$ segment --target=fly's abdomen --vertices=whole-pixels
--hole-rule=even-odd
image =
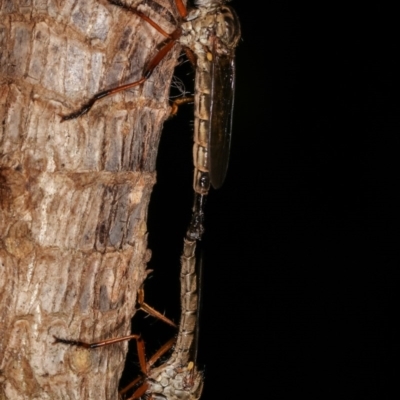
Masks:
[[[181,282],[181,320],[179,326],[179,331],[175,348],[174,354],[172,358],[181,365],[186,365],[190,360],[190,353],[192,349],[196,327],[198,302],[197,287],[196,264],[195,250],[196,248],[196,242],[184,239],[184,247],[181,259],[181,274],[180,278]]]
[[[196,193],[203,195],[207,194],[210,188],[209,169],[209,156],[208,152],[211,96],[211,78],[210,71],[211,63],[207,60],[198,60],[198,66],[196,72],[195,86],[194,137],[193,156],[195,169],[193,186]]]

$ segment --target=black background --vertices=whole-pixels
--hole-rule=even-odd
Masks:
[[[333,2],[318,7],[291,5],[285,2],[237,2],[232,3],[242,22],[242,39],[237,50],[237,84],[231,159],[227,178],[223,188],[210,192],[206,217],[203,313],[201,323],[200,367],[205,369],[205,389],[202,399],[291,399],[299,395],[321,399],[389,399],[389,388],[398,380],[394,367],[397,345],[393,328],[398,316],[395,299],[399,284],[398,268],[399,228],[399,94],[396,82],[400,69],[398,63],[398,24],[395,11],[376,4],[353,8]],[[158,159],[158,178],[149,212],[149,243],[154,255],[150,266],[155,271],[146,284],[147,302],[179,321],[179,259],[192,201],[192,110],[186,109],[165,126]],[[142,332],[150,352],[175,333],[164,329],[162,322],[138,318],[133,321],[133,330]],[[175,74],[190,81],[193,77],[181,66]]]

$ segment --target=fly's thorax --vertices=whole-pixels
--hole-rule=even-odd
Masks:
[[[209,160],[208,149],[210,125],[211,89],[211,77],[210,73],[211,65],[210,61],[205,57],[197,59],[197,70],[195,82],[194,132],[194,136],[193,157],[195,169],[193,186],[196,193],[203,194],[207,194],[210,188],[209,169]]]
[[[151,394],[154,399],[181,400],[198,400],[201,395],[203,387],[203,374],[197,370],[193,363],[189,362],[186,366],[181,366],[174,363],[166,363],[153,370],[148,379],[149,388],[147,392]]]

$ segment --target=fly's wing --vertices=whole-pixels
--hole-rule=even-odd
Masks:
[[[211,94],[209,143],[208,153],[209,159],[209,169],[211,182],[212,186],[216,189],[222,186],[226,176],[229,159],[232,127],[232,119],[234,102],[235,76],[235,61],[233,55],[219,55],[214,51],[211,69]]]

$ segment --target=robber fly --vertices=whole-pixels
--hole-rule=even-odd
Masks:
[[[137,15],[166,37],[162,47],[146,66],[139,80],[111,89],[100,92],[95,95],[79,109],[67,115],[62,116],[62,121],[77,118],[88,112],[97,101],[108,96],[143,84],[161,61],[177,43],[183,46],[189,59],[193,62],[196,71],[194,101],[194,178],[193,185],[195,194],[192,217],[187,233],[189,239],[201,240],[204,230],[204,210],[205,200],[211,185],[217,189],[223,184],[227,171],[230,149],[232,125],[232,113],[234,104],[235,70],[234,52],[240,38],[240,26],[238,18],[234,10],[225,4],[225,0],[194,0],[195,7],[187,10],[182,0],[174,0],[180,17],[176,29],[170,34],[136,8],[129,6],[118,0],[107,0],[112,4]]]
[[[142,396],[155,400],[196,400],[200,398],[203,386],[203,375],[196,367],[196,333],[198,326],[198,291],[195,254],[197,241],[201,239],[203,233],[204,209],[205,200],[211,185],[217,189],[223,184],[228,166],[231,138],[235,72],[234,51],[240,37],[240,26],[235,11],[222,0],[195,0],[193,8],[187,10],[182,0],[174,0],[180,17],[176,29],[168,34],[157,24],[140,11],[117,0],[107,0],[111,3],[137,15],[166,37],[162,47],[146,66],[140,79],[131,83],[98,93],[78,110],[62,117],[63,121],[79,117],[89,111],[96,101],[102,98],[142,84],[147,80],[160,62],[172,49],[177,43],[183,46],[190,60],[194,63],[196,71],[194,102],[195,112],[194,145],[193,149],[195,170],[193,186],[195,193],[192,217],[185,237],[181,262],[181,316],[177,338],[166,343],[150,360],[146,360],[143,342],[139,335],[130,335],[125,337],[109,339],[101,342],[89,343],[56,338],[56,342],[93,348],[131,339],[136,339],[142,375],[119,393],[124,396],[132,387],[137,387],[130,399],[138,399]],[[173,346],[174,349],[169,359],[158,367],[152,368],[154,362]]]

